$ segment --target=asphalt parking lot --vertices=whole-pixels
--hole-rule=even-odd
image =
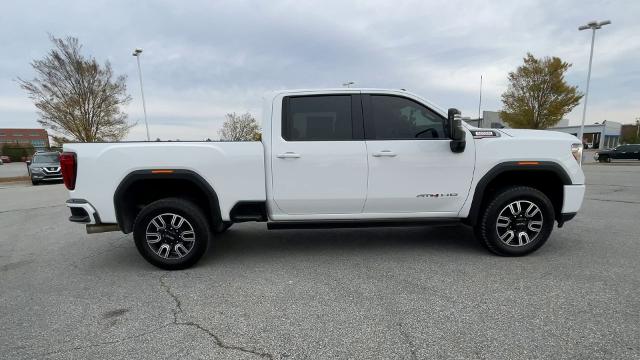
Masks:
[[[237,225],[215,240],[205,258],[194,268],[178,272],[164,272],[149,265],[136,252],[131,235],[116,233],[86,235],[82,226],[69,223],[64,185],[0,184],[0,357],[9,359],[170,358],[224,359],[247,358],[405,358],[409,359],[458,358],[507,359],[522,358],[628,359],[640,356],[640,163],[586,164],[588,190],[582,212],[562,229],[556,229],[548,243],[536,253],[522,258],[503,258],[490,255],[474,241],[471,230],[461,226],[322,230],[291,230],[267,231],[264,224]]]

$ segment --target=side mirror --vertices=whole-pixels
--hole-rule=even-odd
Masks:
[[[455,153],[459,153],[464,151],[466,146],[466,133],[463,128],[462,124],[461,113],[460,111],[454,108],[450,108],[448,111],[447,126],[448,133],[451,140],[450,145],[451,151]]]

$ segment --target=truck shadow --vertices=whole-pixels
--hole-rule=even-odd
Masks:
[[[436,253],[441,252],[463,254],[487,254],[485,250],[475,241],[472,230],[466,226],[458,225],[411,227],[393,227],[346,229],[278,230],[268,231],[263,224],[236,224],[224,234],[215,237],[209,249],[209,253],[202,259],[201,264],[218,261],[222,258],[282,257],[323,255],[358,256],[379,253],[415,252]]]

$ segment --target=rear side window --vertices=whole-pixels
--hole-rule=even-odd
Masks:
[[[285,112],[283,117],[282,136],[286,141],[328,141],[353,140],[351,101],[351,95],[338,95],[336,96],[312,96],[290,97],[285,98],[283,103]]]
[[[370,95],[370,121],[368,121],[366,131],[368,139],[382,140],[423,139],[442,139],[447,138],[444,129],[444,118],[426,107],[412,100],[403,97],[382,95]]]

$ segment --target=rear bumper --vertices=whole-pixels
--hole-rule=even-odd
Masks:
[[[42,181],[54,181],[63,180],[63,179],[62,175],[58,174],[52,174],[54,175],[46,174],[41,174],[33,173],[31,177],[32,177],[33,180]]]
[[[69,207],[72,215],[68,218],[72,222],[82,223],[90,225],[99,224],[100,220],[97,212],[90,203],[83,199],[69,199],[66,203],[67,207]]]
[[[574,214],[578,212],[582,205],[586,188],[585,185],[565,185],[564,188],[563,204],[561,212],[563,214]]]

